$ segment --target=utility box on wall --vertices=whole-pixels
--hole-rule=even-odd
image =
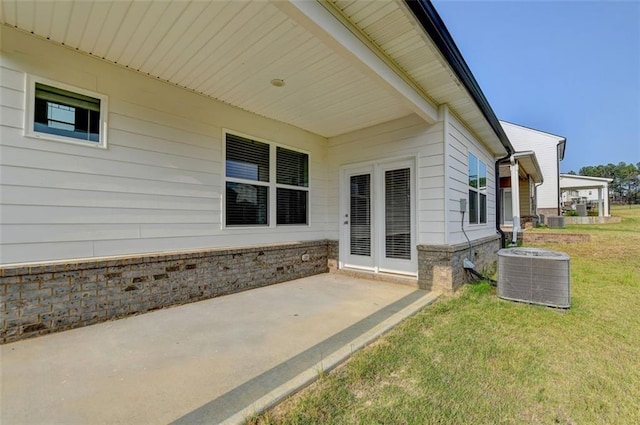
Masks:
[[[497,291],[500,298],[511,300],[562,308],[570,308],[570,257],[564,253],[534,248],[509,248],[498,251],[498,276]]]

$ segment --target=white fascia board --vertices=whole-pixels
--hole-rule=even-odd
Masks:
[[[301,0],[275,1],[274,3],[280,10],[331,48],[357,66],[363,72],[377,80],[381,84],[392,89],[401,96],[411,109],[428,123],[435,123],[438,118],[438,110],[420,94],[388,64],[373,51],[355,34],[317,1]]]
[[[563,179],[572,180],[581,180],[597,182],[607,182],[609,183],[613,181],[613,179],[609,178],[596,177],[586,176],[567,174],[560,174],[560,178]]]

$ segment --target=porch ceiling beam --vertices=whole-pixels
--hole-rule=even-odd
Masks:
[[[400,75],[398,70],[384,60],[367,44],[317,1],[300,0],[279,1],[274,3],[280,10],[319,39],[336,52],[346,58],[360,70],[400,96],[414,112],[428,123],[435,123],[438,117],[437,108],[426,99]]]

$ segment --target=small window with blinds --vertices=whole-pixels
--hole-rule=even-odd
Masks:
[[[309,181],[309,163],[307,154],[244,137],[227,133],[225,143],[225,175],[226,181],[225,204],[225,226],[274,226],[271,216],[275,214],[275,225],[308,225]],[[272,175],[275,169],[275,182]]]
[[[51,140],[85,144],[91,146],[106,147],[106,131],[107,101],[105,96],[30,76],[27,94],[27,124],[24,130],[27,136]]]

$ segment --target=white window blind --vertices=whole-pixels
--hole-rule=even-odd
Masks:
[[[269,145],[265,143],[255,141],[231,134],[227,134],[226,141],[226,176],[241,179],[265,182],[269,182],[269,168],[270,164],[269,149]]]
[[[231,134],[226,134],[226,204],[225,217],[227,226],[268,225],[269,197],[269,185],[270,153],[268,144],[255,141]]]
[[[276,156],[277,206],[277,225],[283,225],[308,224],[308,200],[309,170],[308,155],[304,153],[295,151],[281,147],[276,147]]]
[[[309,184],[309,162],[307,154],[232,134],[226,133],[226,171],[225,222],[227,226],[269,226],[271,223],[269,210],[275,202],[276,225],[293,225],[308,224]],[[275,181],[271,181],[270,174],[275,168]]]
[[[371,174],[364,174],[362,175],[351,176],[350,181],[350,251],[352,255],[356,255],[371,256],[371,213],[370,209],[371,199]]]
[[[40,83],[35,83],[35,91],[33,123],[33,131],[89,142],[100,143],[100,116],[101,100],[99,99]]]
[[[411,260],[411,201],[410,168],[401,168],[403,169],[389,170],[385,172],[385,258],[406,259]]]

